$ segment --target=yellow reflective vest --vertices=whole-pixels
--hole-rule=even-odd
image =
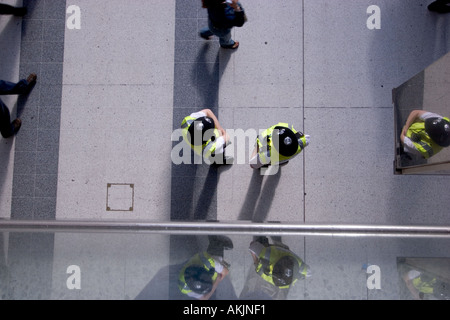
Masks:
[[[214,153],[217,147],[217,141],[220,136],[219,130],[214,129],[214,133],[212,137],[201,145],[196,146],[190,143],[188,137],[189,133],[188,130],[191,124],[192,124],[198,119],[190,116],[188,116],[183,119],[181,126],[182,130],[182,135],[184,140],[193,150],[197,154],[204,157],[206,159],[210,159]]]
[[[425,131],[425,122],[416,122],[411,125],[408,129],[406,136],[410,139],[416,148],[422,155],[426,159],[431,157],[440,152],[443,148],[434,142]],[[443,119],[449,121],[448,117]]]
[[[297,280],[305,278],[309,270],[309,266],[303,262],[300,258],[287,249],[279,246],[274,245],[270,245],[267,247],[263,248],[258,257],[259,261],[256,267],[255,271],[266,281],[276,286],[273,279],[273,271],[274,267],[279,260],[285,256],[291,256],[297,261],[298,265],[298,273],[294,274],[293,281],[290,285],[278,287],[282,289],[286,289],[293,285]]]
[[[185,280],[184,274],[186,269],[191,266],[199,266],[203,267],[207,271],[212,270],[210,269],[215,269],[215,262],[211,255],[206,252],[202,252],[204,253],[199,253],[193,256],[183,267],[179,274],[178,284],[179,288],[182,293],[187,295],[193,291],[189,288]],[[214,272],[212,279],[213,283],[217,278],[219,273]]]
[[[420,277],[413,279],[413,281],[412,281],[415,288],[420,292],[426,294],[433,294],[434,290],[434,285],[435,285],[437,281],[436,278],[434,278],[430,281],[427,282],[422,280],[421,277]]]
[[[279,123],[262,132],[260,137],[257,138],[257,143],[259,147],[259,153],[258,153],[261,163],[265,164],[271,164],[273,165],[278,163],[287,161],[297,156],[303,150],[306,145],[306,140],[305,136],[299,137],[298,139],[299,145],[297,150],[295,154],[289,157],[286,157],[278,153],[276,149],[272,147],[272,138],[273,132],[276,127],[282,127],[290,129],[295,133],[293,134],[299,134],[293,127],[286,123]]]

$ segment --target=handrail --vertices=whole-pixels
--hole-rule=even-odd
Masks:
[[[87,221],[67,220],[37,221],[0,219],[0,232],[82,232],[135,233],[192,234],[212,234],[277,235],[284,235],[351,236],[400,237],[433,237],[450,238],[450,226],[417,226],[369,225],[335,224],[316,224],[280,223],[276,222],[258,223],[246,221],[224,222],[210,222],[194,221],[188,222],[180,221],[164,222],[142,221]]]

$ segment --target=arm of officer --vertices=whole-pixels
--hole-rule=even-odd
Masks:
[[[413,110],[408,117],[405,125],[402,130],[400,138],[403,143],[404,141],[404,139],[410,126],[419,119],[422,115],[426,113],[428,111],[420,110]]]
[[[209,300],[216,290],[220,282],[225,278],[229,271],[225,266],[220,274],[219,272],[210,292],[199,299],[202,300]]]
[[[213,112],[209,109],[205,109],[201,111],[203,112],[209,117],[214,120],[215,126],[218,131],[219,129],[219,131],[224,138],[227,143],[229,141],[229,137],[226,131],[226,130],[223,129],[219,121]]]

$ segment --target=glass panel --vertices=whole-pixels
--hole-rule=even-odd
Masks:
[[[430,66],[397,88],[393,89],[393,97],[395,117],[396,146],[397,148],[395,165],[397,173],[402,174],[435,174],[446,175],[450,174],[450,148],[433,147],[431,153],[424,158],[422,154],[418,154],[408,151],[407,143],[401,141],[401,133],[409,118],[414,118],[414,111],[417,110],[430,112],[446,118],[450,117],[450,103],[448,98],[448,94],[450,87],[449,77],[450,55],[449,53]],[[417,144],[424,141],[421,137],[421,132],[418,128],[416,133],[409,131],[406,135],[416,147],[413,146],[412,149],[417,149]],[[424,123],[424,120],[416,118],[415,123]],[[447,135],[449,134],[448,128]]]
[[[123,233],[99,232],[20,232],[14,231],[0,233],[0,299],[82,299],[121,300],[144,299],[178,300],[193,299],[208,295],[212,277],[205,268],[190,268],[188,273],[187,266],[202,266],[201,260],[191,261],[197,254],[207,252],[215,269],[224,275],[209,298],[214,300],[247,299],[326,300],[331,299],[360,300],[408,299],[448,299],[450,238],[426,237],[339,236],[291,235],[262,237],[250,234],[212,235],[199,234]],[[269,244],[273,254],[267,263],[261,263],[263,272],[257,273],[250,249],[257,253]],[[284,268],[275,268],[274,264],[291,253],[296,256],[307,269],[299,269],[287,263]],[[282,289],[274,284],[289,280],[298,277],[294,284]],[[205,293],[196,293],[188,286],[181,291],[188,281],[198,291],[205,289]],[[279,277],[270,277],[270,271]]]

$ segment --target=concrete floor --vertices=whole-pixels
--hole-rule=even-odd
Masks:
[[[5,102],[22,114],[23,126],[16,139],[0,140],[1,153],[0,218],[24,220],[91,220],[172,221],[176,220],[267,221],[304,223],[408,225],[446,226],[450,224],[448,191],[450,184],[449,176],[394,176],[394,117],[391,89],[399,86],[448,53],[450,42],[450,16],[430,13],[424,0],[378,0],[376,4],[381,9],[381,29],[369,30],[367,9],[375,3],[367,0],[335,1],[286,0],[280,3],[267,0],[247,0],[242,2],[249,18],[245,27],[233,29],[233,38],[242,44],[235,52],[220,49],[217,39],[206,41],[197,36],[199,29],[207,24],[207,15],[197,0],[101,0],[24,0],[30,11],[24,19],[0,15],[0,79],[16,81],[32,72],[38,73],[38,84],[27,99],[10,97]],[[279,122],[290,122],[296,129],[311,135],[311,143],[303,153],[273,176],[263,176],[249,168],[247,159],[255,141],[235,142],[230,150],[243,161],[228,168],[203,165],[174,165],[171,160],[172,149],[180,142],[171,135],[180,125],[184,117],[203,108],[213,109],[225,129],[259,132]],[[403,243],[380,257],[376,245],[332,243],[300,238],[287,240],[312,266],[335,269],[332,257],[343,255],[356,263],[343,264],[349,274],[359,273],[363,264],[374,255],[385,262],[394,278],[396,273],[392,257],[416,252]],[[51,239],[47,264],[55,270],[76,259],[87,263],[94,253],[81,250],[90,244],[57,235]],[[336,276],[325,292],[312,285],[293,297],[369,298],[365,285],[357,282],[360,295],[341,294],[340,288],[350,284]],[[139,271],[138,279],[128,279],[126,294],[121,285],[102,298],[133,297],[139,292],[143,279],[151,278],[144,268]],[[64,10],[73,4],[81,9],[81,29],[70,29],[65,24],[71,15]],[[163,252],[173,250],[173,241],[163,237],[156,240],[147,239],[142,242],[160,243]],[[442,242],[418,244],[428,255],[440,252]],[[65,288],[54,289],[63,274],[53,275],[52,297],[66,297]],[[230,253],[241,265],[243,275],[250,263],[246,254]],[[175,263],[172,253],[158,260],[157,266]],[[119,263],[117,273],[126,278],[131,270]],[[97,287],[88,293],[82,292],[75,297],[96,297]],[[334,245],[334,254],[313,255]],[[382,249],[392,248],[392,242],[380,240]],[[235,240],[244,251],[249,242],[245,240]],[[396,297],[398,292],[390,290],[381,297]],[[104,239],[92,252],[101,252]],[[316,281],[325,283],[327,276],[319,276]],[[0,1],[20,5],[21,0]],[[242,288],[240,277],[233,285]],[[150,264],[147,258],[137,264]]]

